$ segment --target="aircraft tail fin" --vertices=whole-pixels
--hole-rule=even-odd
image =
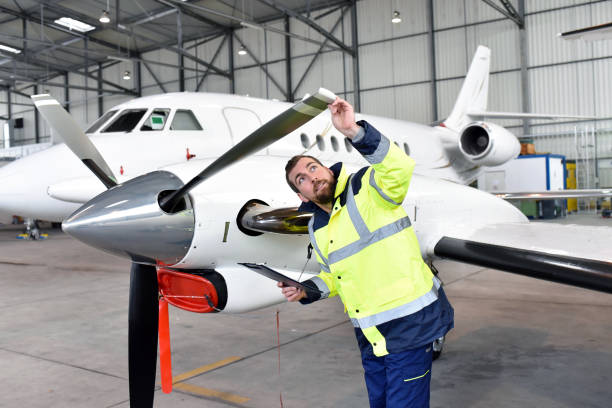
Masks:
[[[460,92],[450,116],[444,122],[445,126],[454,130],[458,131],[470,121],[469,112],[477,111],[486,112],[487,105],[490,59],[490,49],[484,46],[479,46],[477,49]]]

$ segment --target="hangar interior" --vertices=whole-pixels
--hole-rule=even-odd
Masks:
[[[282,1],[268,0],[238,1],[119,0],[55,1],[2,1],[0,51],[0,116],[3,121],[0,151],[4,161],[44,147],[32,144],[51,142],[51,130],[33,108],[29,95],[47,92],[62,102],[84,128],[111,107],[136,96],[185,91],[231,93],[292,102],[322,86],[346,98],[365,113],[428,124],[444,120],[452,108],[476,47],[482,43],[492,50],[488,109],[492,111],[568,114],[597,118],[593,120],[495,120],[535,146],[536,151],[560,154],[577,163],[578,188],[612,187],[612,101],[610,95],[612,71],[612,41],[563,40],[558,33],[609,22],[612,18],[612,7],[609,1],[554,0],[537,1],[453,0]],[[106,24],[99,21],[104,11],[110,19]],[[73,23],[61,23],[61,18],[71,18]],[[393,23],[394,12],[401,21]]]
[[[6,170],[20,159],[60,143],[34,106],[29,96],[46,92],[58,100],[84,130],[112,107],[136,97],[175,92],[210,92],[295,102],[322,86],[347,99],[364,113],[436,126],[450,114],[478,44],[492,49],[488,109],[493,112],[526,112],[577,115],[582,119],[493,119],[519,137],[529,158],[546,160],[544,187],[612,188],[612,38],[593,41],[564,39],[558,34],[592,26],[612,24],[612,1],[591,0],[0,0],[0,166]],[[544,408],[605,407],[612,399],[611,296],[604,292],[502,272],[492,267],[437,258],[434,267],[455,310],[455,324],[432,371],[431,407],[540,407]],[[129,307],[133,295],[130,270],[136,263],[93,248],[55,228],[44,229],[47,239],[16,240],[21,225],[0,225],[0,358],[2,362],[0,407],[83,407],[126,408],[130,406]],[[163,394],[158,376],[153,392],[156,407],[284,407],[359,407],[368,404],[362,366],[352,324],[337,296],[307,307],[287,302],[243,313],[211,313],[197,313],[171,307],[173,393]],[[564,223],[584,230],[569,239],[550,234],[544,239],[571,249],[548,254],[551,258],[588,254],[577,260],[610,267],[610,219],[601,217],[611,198],[562,203],[577,216],[520,224],[522,237],[529,242],[531,226],[561,232]],[[454,228],[478,223],[491,214],[474,205],[471,218],[456,216],[451,205],[433,210],[449,218]],[[515,180],[497,178],[508,169],[491,168],[477,186],[510,186]],[[224,226],[223,244],[231,224],[217,215],[224,210],[223,201],[204,216]],[[287,255],[271,244],[247,248],[277,257]],[[10,194],[1,181],[25,178],[17,170],[0,181],[0,200]],[[529,170],[519,174],[519,190],[537,179]],[[244,248],[233,241],[228,253],[239,256]],[[554,163],[562,169],[554,181],[548,176]],[[277,246],[291,243],[287,236],[275,237]],[[247,239],[232,228],[229,239]],[[526,214],[536,214],[536,207],[519,208]]]

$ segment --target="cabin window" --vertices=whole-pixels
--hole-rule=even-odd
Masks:
[[[405,153],[408,155],[410,155],[410,149],[407,143],[403,143]]]
[[[142,131],[163,130],[167,122],[168,117],[171,109],[154,109],[147,119],[144,122],[140,130]]]
[[[321,135],[317,135],[316,138],[316,142],[318,147],[320,151],[324,151],[325,149],[325,142],[322,136]]]
[[[118,110],[111,110],[107,112],[102,116],[95,121],[86,131],[86,133],[93,133],[100,129],[104,123],[114,115]]]
[[[190,110],[182,110],[178,109],[175,114],[171,125],[169,130],[203,130],[192,111]]]
[[[307,134],[303,133],[302,133],[300,137],[301,141],[303,147],[307,149],[310,147],[310,140]]]
[[[347,151],[347,152],[351,152],[353,148],[353,147],[348,138],[345,137],[344,139],[345,147]]]
[[[105,128],[102,132],[106,133],[111,132],[128,132],[132,131],[137,124],[147,111],[146,109],[128,109],[121,112],[115,120],[111,122],[111,124]]]
[[[336,152],[340,151],[339,150],[339,144],[337,138],[335,136],[331,136],[331,141],[332,149]]]

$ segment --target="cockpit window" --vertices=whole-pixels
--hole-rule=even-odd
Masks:
[[[86,131],[86,133],[93,133],[97,131],[107,120],[115,114],[118,110],[111,110],[107,112],[93,123]]]
[[[121,112],[115,120],[108,126],[102,131],[103,133],[114,132],[128,132],[133,130],[133,129],[147,111],[146,109],[129,109]]]
[[[143,131],[159,130],[163,130],[166,124],[169,115],[170,109],[154,109],[147,119],[144,122],[140,130]]]
[[[191,110],[177,110],[175,114],[171,125],[169,130],[202,130],[201,126],[198,122]]]

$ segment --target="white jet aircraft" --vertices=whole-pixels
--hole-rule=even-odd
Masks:
[[[264,264],[297,280],[304,265],[308,236],[305,226],[311,214],[296,212],[296,197],[284,181],[284,165],[290,156],[307,151],[328,163],[342,161],[355,171],[366,163],[331,127],[326,107],[336,96],[324,89],[294,105],[226,95],[180,93],[134,99],[108,112],[84,134],[57,102],[47,95],[34,96],[35,106],[67,143],[28,157],[0,170],[1,183],[10,196],[0,196],[0,206],[30,212],[40,218],[63,221],[64,231],[85,243],[132,260],[129,321],[130,396],[133,406],[152,405],[156,366],[159,292],[171,304],[195,312],[244,312],[284,301],[274,283],[238,263],[246,262]],[[486,113],[490,50],[479,47],[451,115],[440,126],[432,127],[360,114],[416,159],[417,165],[404,206],[411,218],[425,259],[430,263],[445,258],[612,293],[612,259],[608,247],[610,228],[532,224],[513,205],[488,193],[464,186],[479,175],[481,166],[501,164],[519,155],[518,140],[503,127],[476,119],[483,116],[520,117],[524,114]],[[26,184],[14,175],[33,174],[37,184]],[[303,278],[319,273],[315,262],[309,262]],[[69,148],[86,166],[72,158]]]

